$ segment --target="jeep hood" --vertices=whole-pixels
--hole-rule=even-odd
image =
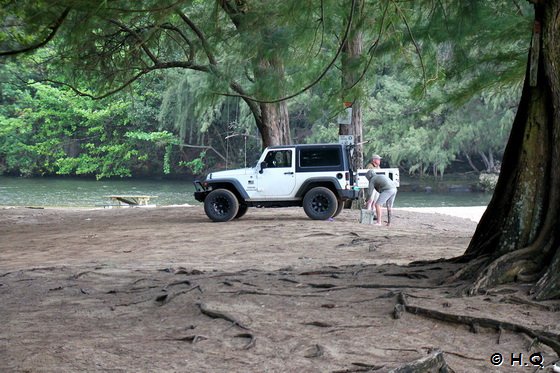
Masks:
[[[233,177],[238,175],[242,175],[253,174],[254,172],[254,168],[243,168],[241,169],[236,169],[220,171],[209,173],[207,177],[207,180],[226,178]]]

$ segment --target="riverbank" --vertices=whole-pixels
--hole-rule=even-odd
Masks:
[[[470,218],[433,213],[395,209],[391,227],[358,224],[359,210],[345,210],[333,221],[314,221],[307,218],[301,208],[250,209],[243,218],[227,223],[210,223],[201,206],[99,209],[56,209],[0,208],[1,254],[0,269],[0,371],[74,372],[78,371],[277,372],[341,372],[365,369],[383,373],[441,350],[449,366],[457,372],[509,371],[508,366],[496,367],[489,362],[493,353],[528,356],[540,351],[545,365],[557,356],[544,344],[528,344],[527,337],[514,331],[443,322],[405,311],[395,319],[395,306],[403,294],[408,300],[408,305],[455,316],[497,320],[522,325],[535,332],[560,333],[557,316],[548,303],[533,306],[522,283],[470,297],[460,297],[463,282],[447,281],[462,265],[438,260],[460,256],[466,249],[477,224]]]
[[[487,206],[465,206],[461,207],[457,206],[458,207],[413,207],[401,208],[401,210],[424,213],[433,214],[440,214],[457,217],[468,219],[478,223],[480,219],[486,210]]]

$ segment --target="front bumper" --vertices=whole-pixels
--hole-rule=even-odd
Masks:
[[[195,188],[194,197],[197,201],[201,202],[205,202],[204,201],[209,192],[202,184],[199,180],[195,180],[193,183]]]

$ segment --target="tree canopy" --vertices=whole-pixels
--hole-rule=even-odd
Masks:
[[[125,103],[141,110],[122,110],[106,117],[104,142],[116,134],[129,143],[131,154],[110,146],[106,152],[92,155],[79,132],[90,132],[91,121],[79,121],[74,142],[84,154],[59,154],[62,160],[45,167],[43,158],[27,155],[2,162],[4,172],[28,174],[91,174],[100,177],[138,174],[140,170],[162,170],[173,173],[184,173],[186,164],[196,164],[198,174],[206,168],[240,163],[243,157],[228,154],[230,147],[239,149],[248,143],[252,159],[262,145],[278,142],[337,141],[337,115],[342,109],[342,100],[361,101],[364,152],[384,153],[387,162],[412,173],[440,175],[464,163],[477,170],[492,170],[502,153],[515,109],[520,84],[528,24],[529,9],[511,7],[509,2],[415,2],[284,2],[278,4],[256,1],[185,2],[181,1],[117,1],[7,2],[3,8],[5,22],[0,37],[0,54],[6,57],[1,67],[6,78],[13,71],[19,79],[16,89],[8,88],[8,77],[2,82],[6,121],[21,120],[20,111],[9,106],[17,101],[15,92],[24,91],[37,101],[37,84],[67,93],[69,88],[85,97],[105,98],[97,103],[83,103],[93,109],[116,110]],[[363,51],[352,60],[353,77],[341,85],[341,75],[344,40],[351,34],[349,26],[361,33]],[[112,164],[111,157],[127,157],[127,164],[107,173],[100,164]],[[61,128],[50,132],[56,137],[67,124],[62,118],[49,118]],[[24,159],[34,167],[20,167],[17,159]],[[14,125],[3,129],[14,139]],[[30,109],[43,116],[40,103]],[[123,122],[130,123],[126,131],[117,130]],[[29,137],[18,141],[32,144],[36,139]],[[481,139],[480,129],[493,133]],[[35,122],[36,131],[42,131],[40,119]],[[271,102],[298,93],[290,100]],[[9,56],[17,56],[17,62],[9,62]],[[351,15],[352,6],[362,11]],[[11,154],[12,150],[0,150],[1,154]]]

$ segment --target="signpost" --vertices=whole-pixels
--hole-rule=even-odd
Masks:
[[[339,135],[339,143],[345,145],[353,145],[354,143],[354,136],[352,135]]]
[[[344,105],[345,109],[338,117],[338,121],[339,125],[349,125],[351,124],[352,116],[352,103],[350,102],[344,102]]]

